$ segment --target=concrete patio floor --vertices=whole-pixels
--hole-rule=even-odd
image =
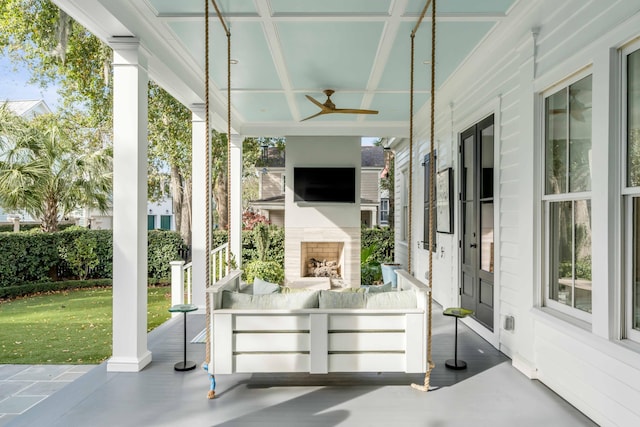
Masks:
[[[459,357],[470,365],[465,371],[452,371],[444,367],[444,360],[453,357],[453,323],[451,318],[443,317],[439,307],[434,309],[433,347],[436,366],[431,378],[432,385],[439,386],[438,390],[425,393],[413,389],[408,385],[413,382],[423,383],[423,376],[387,373],[313,375],[303,374],[238,374],[217,376],[217,398],[207,400],[208,376],[200,369],[183,373],[174,371],[173,365],[182,359],[182,315],[171,320],[149,334],[149,347],[153,354],[153,362],[140,373],[107,373],[105,364],[98,366],[24,413],[8,422],[6,426],[268,426],[424,426],[432,427],[503,426],[595,426],[593,422],[538,381],[529,380],[510,365],[510,360],[465,326],[460,323],[459,340]],[[189,315],[188,340],[204,328],[204,315]],[[200,362],[204,359],[204,345],[188,343],[188,359]]]

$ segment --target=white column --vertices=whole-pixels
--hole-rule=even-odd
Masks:
[[[113,308],[113,354],[107,365],[107,371],[138,372],[151,362],[151,353],[147,348],[147,152],[147,91],[148,77],[146,67],[146,57],[142,53],[138,40],[134,38],[111,39],[110,45],[113,49],[114,84],[113,101]]]
[[[243,158],[242,145],[244,137],[237,134],[231,134],[231,148],[230,159],[231,165],[230,190],[230,201],[229,212],[230,216],[229,227],[231,238],[230,250],[237,263],[237,269],[242,267],[242,185],[242,176]]]
[[[192,304],[198,306],[200,310],[205,310],[206,264],[206,226],[207,222],[206,207],[209,199],[206,184],[206,167],[207,163],[206,152],[206,146],[207,136],[205,106],[201,104],[191,105],[192,117],[192,253]]]

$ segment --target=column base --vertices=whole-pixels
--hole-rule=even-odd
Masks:
[[[138,372],[145,368],[152,360],[152,353],[148,351],[140,358],[118,357],[111,357],[107,362],[107,372]]]

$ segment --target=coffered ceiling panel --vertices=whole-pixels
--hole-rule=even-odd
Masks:
[[[282,22],[276,26],[281,41],[284,59],[292,85],[294,90],[307,90],[317,88],[364,90],[367,86],[369,75],[375,59],[375,55],[384,25],[382,22],[307,22],[301,23]]]
[[[232,127],[235,131],[255,136],[346,134],[354,135],[407,136],[409,119],[410,35],[426,2],[420,0],[215,0],[231,33],[231,59]],[[204,0],[52,0],[106,41],[115,36],[132,36],[137,38],[149,56],[149,75],[187,106],[205,102]],[[469,63],[467,59],[478,52],[482,43],[493,34],[497,34],[514,10],[526,9],[526,0],[437,0],[437,19],[436,89],[439,90]],[[209,0],[210,48],[210,91],[216,126],[225,129],[227,89],[227,39],[213,5],[213,0]],[[415,39],[415,112],[424,111],[430,96],[431,14],[428,10]],[[338,108],[378,109],[379,115],[331,114],[301,122],[305,118],[321,110],[305,98],[306,93],[324,104],[324,89],[335,89],[332,99]]]

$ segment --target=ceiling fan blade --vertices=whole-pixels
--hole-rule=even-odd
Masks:
[[[328,112],[323,110],[315,114],[305,118],[299,121],[305,121],[311,119],[324,114],[330,113],[331,111]]]
[[[377,114],[380,113],[376,110],[355,109],[336,109],[331,112],[339,113],[352,114]]]
[[[323,110],[324,110],[328,107],[326,107],[321,103],[312,97],[308,95],[305,95],[308,100],[309,100],[317,106]]]

